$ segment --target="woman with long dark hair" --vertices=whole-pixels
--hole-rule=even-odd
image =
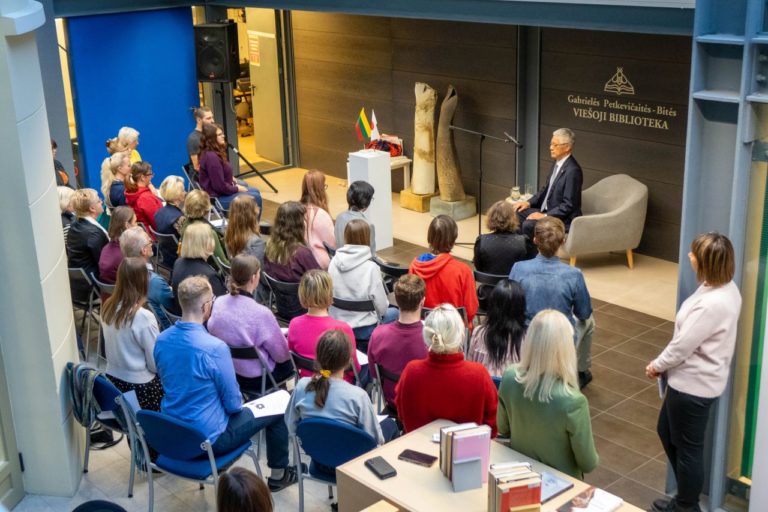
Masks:
[[[519,283],[505,279],[496,284],[489,295],[487,314],[482,325],[476,328],[472,335],[468,356],[468,360],[478,362],[484,365],[492,376],[501,378],[506,368],[520,359],[522,341],[525,334],[525,293]]]
[[[227,144],[224,132],[220,125],[213,123],[211,124],[203,124],[199,158],[199,181],[201,188],[207,192],[210,196],[218,199],[224,209],[229,209],[230,203],[237,195],[245,193],[253,196],[260,210],[262,206],[262,199],[260,193],[256,188],[245,186],[234,179],[232,167],[228,160],[227,151]]]
[[[127,206],[119,206],[113,210],[109,225],[108,234],[110,241],[102,250],[99,259],[99,277],[100,281],[110,284],[115,283],[116,279],[117,270],[123,258],[119,242],[120,237],[125,230],[137,225],[137,218],[133,210]]]
[[[318,170],[310,170],[304,176],[302,183],[302,191],[301,202],[305,209],[305,220],[306,226],[305,239],[315,258],[322,269],[329,268],[330,257],[325,247],[324,243],[332,248],[336,247],[333,221],[328,210],[328,199],[326,191],[327,187],[324,174]]]
[[[106,372],[108,377],[121,392],[136,391],[138,401],[141,408],[159,411],[163,392],[161,382],[158,376],[153,353],[159,330],[155,316],[148,310],[144,308],[147,298],[149,275],[144,258],[125,258],[118,268],[117,279],[114,292],[103,304],[101,310],[101,321],[103,330],[107,365]]]
[[[230,206],[226,231],[224,237],[224,241],[227,252],[232,258],[241,253],[245,253],[257,257],[259,261],[263,262],[266,243],[259,235],[259,220],[260,212],[258,206],[253,198],[247,195],[240,195],[233,200]]]

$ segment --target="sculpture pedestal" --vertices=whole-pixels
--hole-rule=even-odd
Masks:
[[[405,189],[400,192],[400,206],[403,208],[423,213],[430,210],[430,200],[437,197],[439,193],[427,194],[422,195],[413,193],[410,189]]]
[[[360,180],[370,183],[377,192],[366,212],[366,216],[375,226],[376,245],[377,251],[388,248],[393,246],[392,221],[391,178],[390,156],[388,152],[363,150],[349,154],[347,173],[348,183]]]
[[[445,201],[437,197],[433,197],[430,201],[430,215],[435,216],[441,215],[446,215],[458,221],[474,216],[477,212],[476,207],[476,199],[472,196],[466,196],[464,200],[451,202]]]

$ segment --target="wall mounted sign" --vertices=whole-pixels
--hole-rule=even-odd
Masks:
[[[669,130],[669,123],[678,117],[677,109],[669,106],[653,102],[631,99],[636,93],[635,88],[622,67],[617,67],[615,73],[604,83],[603,92],[611,96],[595,96],[579,94],[569,94],[566,99],[572,107],[573,116],[579,118],[599,123],[611,123],[628,125],[656,130]]]

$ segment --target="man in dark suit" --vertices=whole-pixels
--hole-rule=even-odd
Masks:
[[[535,226],[537,220],[546,216],[556,217],[563,221],[567,231],[573,218],[581,215],[581,192],[583,180],[582,168],[571,154],[575,140],[574,132],[567,128],[561,128],[553,132],[550,147],[550,155],[555,161],[551,171],[544,186],[527,201],[517,203],[515,207],[522,226],[522,231],[532,240]]]

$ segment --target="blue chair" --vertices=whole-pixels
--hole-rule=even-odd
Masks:
[[[502,378],[497,376],[492,376],[492,379],[495,386],[498,392],[499,387],[501,383]]]
[[[117,399],[123,395],[104,375],[99,375],[94,379],[93,390],[93,396],[102,412],[96,418],[95,422],[107,429],[120,434],[128,436],[128,441],[133,450],[135,440],[130,429],[126,431],[115,418],[114,414],[119,405]],[[90,447],[90,433],[91,427],[87,429],[83,472],[87,474],[88,470]],[[128,493],[128,497],[133,497],[134,473],[135,465],[132,457],[131,463]]]
[[[300,461],[301,449],[312,459],[307,471],[298,471],[299,499],[299,512],[304,512],[304,493],[303,482],[304,478],[328,484],[329,492],[329,499],[333,498],[333,487],[336,483],[335,468],[377,447],[377,441],[367,433],[361,429],[339,421],[320,418],[312,418],[303,420],[297,425],[296,434],[293,438],[295,456],[293,460]]]
[[[149,450],[150,445],[159,455],[155,462],[149,462],[150,468],[200,483],[201,489],[203,484],[211,484],[217,488],[219,473],[225,470],[247,452],[252,457],[257,472],[261,478],[258,449],[253,450],[253,444],[250,440],[231,452],[218,456],[214,455],[211,442],[201,431],[190,425],[164,414],[147,410],[139,410],[136,414],[135,430],[145,455],[145,460],[150,461]],[[154,494],[152,473],[149,469],[147,473],[149,486],[149,512],[153,511]]]

